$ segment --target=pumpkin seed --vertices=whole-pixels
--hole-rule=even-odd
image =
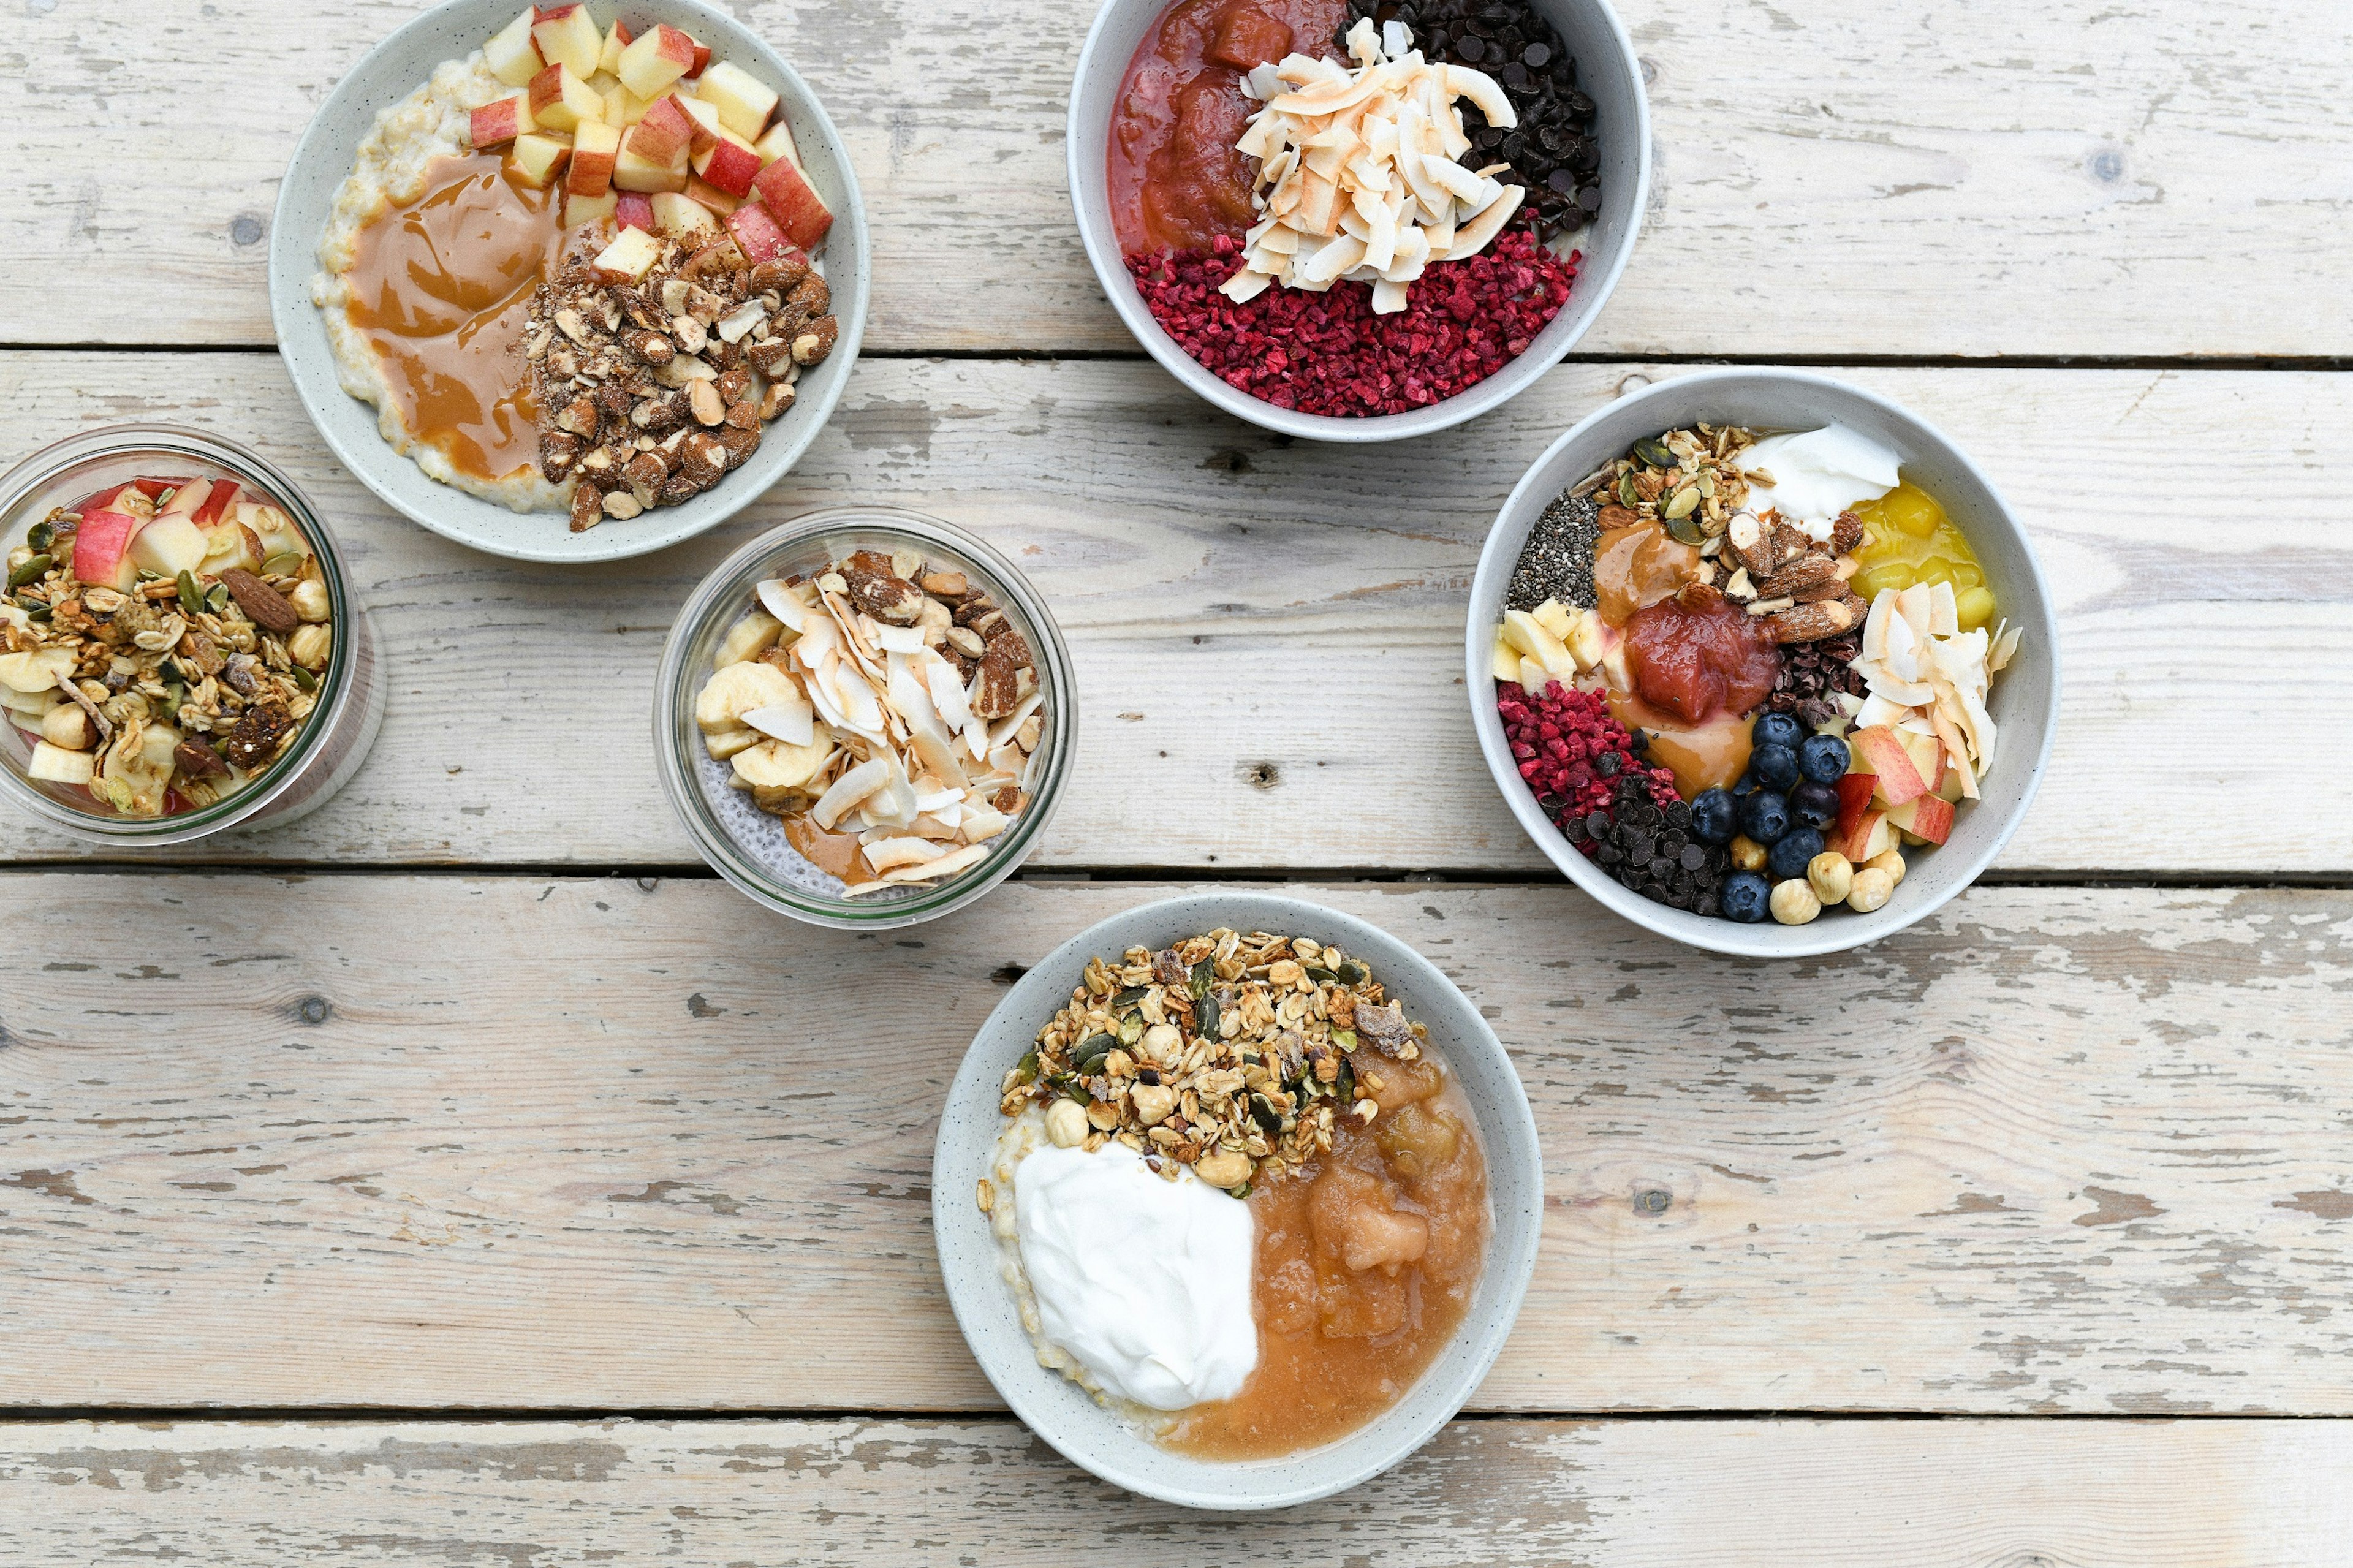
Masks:
[[[1192,967],[1189,976],[1189,988],[1192,997],[1197,1001],[1205,997],[1215,979],[1214,961],[1210,959],[1205,959]]]
[[[194,607],[202,602],[202,593],[193,574],[185,569],[177,574],[176,586],[179,602],[193,613]]]
[[[1672,516],[1665,521],[1665,530],[1672,539],[1683,544],[1695,547],[1703,543],[1707,536],[1698,518],[1687,515]]]
[[[1123,1045],[1134,1045],[1139,1041],[1145,1026],[1140,1016],[1130,1016],[1121,1021],[1118,1029],[1118,1038]]]
[[[53,558],[48,552],[36,553],[8,574],[7,588],[12,591],[41,577],[53,565]]]
[[[216,615],[225,610],[229,604],[231,596],[226,585],[217,584],[206,592],[204,603],[206,608]]]
[[[1343,983],[1353,985],[1363,983],[1368,976],[1368,972],[1364,965],[1352,960],[1341,963],[1336,971],[1338,979]]]
[[[1089,1057],[1107,1052],[1116,1042],[1112,1035],[1105,1033],[1096,1033],[1084,1037],[1072,1053],[1072,1059],[1082,1060]]]
[[[49,522],[42,521],[34,525],[27,532],[26,544],[37,552],[48,550],[55,542],[57,531]]]
[[[1634,474],[1630,470],[1620,479],[1618,489],[1620,502],[1630,510],[1639,505],[1641,498],[1634,485]]]
[[[1660,468],[1671,468],[1678,466],[1681,460],[1674,451],[1658,439],[1643,438],[1634,442],[1632,447],[1635,456],[1651,467]]]
[[[1332,1087],[1332,1093],[1342,1107],[1353,1106],[1356,1099],[1356,1076],[1352,1064],[1345,1058],[1341,1062],[1337,1075]]]
[[[1321,983],[1328,984],[1336,983],[1338,977],[1335,971],[1320,967],[1307,966],[1303,970],[1307,976]]]
[[[301,570],[303,558],[301,554],[290,552],[281,552],[273,554],[265,560],[262,570],[265,574],[280,575],[298,575]]]
[[[1701,498],[1695,486],[1686,486],[1677,491],[1662,510],[1662,515],[1670,521],[1688,517],[1697,507]]]
[[[289,673],[299,688],[307,692],[314,691],[317,687],[317,678],[307,668],[299,665],[290,667]]]
[[[1148,986],[1131,986],[1118,992],[1113,999],[1113,1009],[1128,1007],[1140,1002],[1148,992]]]
[[[1344,1051],[1353,1051],[1356,1047],[1359,1041],[1354,1029],[1334,1029],[1331,1034],[1331,1040]]]
[[[174,681],[166,684],[164,700],[164,712],[167,720],[176,721],[177,714],[186,697],[187,688],[184,684]],[[1030,1068],[1029,1076],[1020,1081],[1028,1082],[1035,1078],[1036,1054],[1034,1049],[1025,1057],[1024,1061]]]
[[[1203,996],[1198,1004],[1195,1014],[1197,1037],[1211,1040],[1219,1038],[1220,1014],[1219,1005],[1214,997]]]
[[[1039,1062],[1039,1053],[1033,1047],[1024,1055],[1017,1064],[1014,1073],[1015,1082],[1026,1084],[1036,1080]],[[174,687],[167,689],[167,695],[179,689]],[[177,700],[174,697],[174,707]]]
[[[16,601],[17,605],[26,612],[28,620],[38,622],[45,622],[52,619],[53,606],[26,595]]]

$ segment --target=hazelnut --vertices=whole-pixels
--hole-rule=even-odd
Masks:
[[[1891,878],[1891,887],[1901,883],[1907,872],[1907,866],[1901,853],[1894,848],[1889,848],[1867,862],[1867,868],[1885,872]]]
[[[1779,883],[1774,888],[1769,900],[1770,911],[1775,921],[1786,925],[1802,925],[1814,920],[1821,912],[1822,903],[1808,880],[1792,879]]]
[[[1130,1100],[1140,1121],[1147,1127],[1165,1121],[1176,1109],[1178,1100],[1176,1089],[1165,1086],[1138,1084],[1130,1089]]]
[[[1255,1170],[1255,1162],[1248,1155],[1236,1151],[1219,1150],[1202,1156],[1193,1167],[1199,1179],[1212,1186],[1228,1189],[1238,1187],[1250,1181]]]
[[[287,649],[290,659],[305,669],[315,671],[325,666],[331,650],[332,634],[324,625],[306,624],[297,628],[288,639]]]
[[[330,595],[323,582],[307,578],[295,585],[288,595],[289,601],[304,622],[320,623],[327,621],[331,612]]]
[[[1182,1044],[1182,1034],[1175,1026],[1164,1023],[1153,1026],[1145,1031],[1140,1042],[1140,1056],[1157,1066],[1166,1065],[1172,1061]]]
[[[1084,1142],[1092,1129],[1084,1110],[1077,1101],[1065,1098],[1059,1099],[1046,1110],[1044,1118],[1046,1135],[1056,1147],[1066,1148],[1077,1146]]]
[[[1854,869],[1846,858],[1837,851],[1825,851],[1813,858],[1808,866],[1807,879],[1821,904],[1825,906],[1843,902],[1851,891]]]
[[[43,717],[40,726],[41,738],[49,744],[69,751],[81,751],[89,748],[91,739],[91,730],[86,711],[77,704],[67,702],[52,709]]]
[[[1854,875],[1847,901],[1849,907],[1860,913],[1873,912],[1886,904],[1894,889],[1894,882],[1890,873],[1877,868],[1875,863]]]
[[[1766,847],[1744,835],[1734,837],[1730,847],[1733,863],[1738,870],[1752,872],[1762,872],[1768,855]]]

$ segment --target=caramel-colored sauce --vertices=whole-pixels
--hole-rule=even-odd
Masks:
[[[1753,716],[1727,713],[1694,727],[1630,693],[1612,689],[1605,696],[1611,716],[1630,730],[1641,728],[1651,736],[1644,761],[1672,770],[1679,795],[1688,801],[1709,788],[1729,787],[1746,771],[1752,748]]]
[[[1640,610],[1672,595],[1694,577],[1701,559],[1697,550],[1672,540],[1657,522],[1648,521],[1602,531],[1596,543],[1593,573],[1598,609],[1603,621],[1622,627]]]
[[[797,814],[784,818],[786,837],[794,849],[820,869],[853,886],[876,879],[877,874],[863,856],[860,842],[855,836],[822,830],[807,815]]]
[[[1345,1436],[1395,1404],[1451,1342],[1475,1290],[1490,1227],[1485,1170],[1467,1102],[1431,1062],[1399,1063],[1359,1052],[1358,1068],[1384,1079],[1373,1094],[1384,1107],[1370,1131],[1340,1118],[1333,1149],[1296,1175],[1258,1182],[1249,1198],[1254,1226],[1253,1310],[1260,1362],[1234,1398],[1191,1408],[1166,1439],[1169,1447],[1204,1458],[1241,1459],[1292,1455]],[[1384,1231],[1399,1223],[1422,1232],[1423,1245],[1413,1261],[1350,1268],[1345,1255],[1350,1237],[1366,1222]]]
[[[537,462],[537,409],[530,390],[522,345],[523,328],[533,291],[560,260],[564,237],[558,192],[533,188],[507,177],[501,156],[485,153],[438,159],[429,165],[426,191],[415,203],[390,206],[362,231],[348,278],[353,289],[348,318],[375,351],[401,421],[420,443],[438,448],[464,474],[488,481],[502,479]]]

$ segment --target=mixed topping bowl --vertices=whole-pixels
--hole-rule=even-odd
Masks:
[[[317,709],[336,647],[332,600],[318,554],[284,507],[231,478],[179,475],[112,485],[48,511],[6,555],[6,596],[0,611],[0,709],[32,745],[24,774],[53,798],[95,815],[159,819],[207,806],[250,788],[291,748]]]
[[[1567,839],[1624,886],[1667,906],[1745,922],[1807,923],[1837,904],[1867,913],[1883,906],[1905,874],[1905,850],[1943,844],[1994,763],[1998,733],[1987,700],[2019,647],[1965,535],[1932,497],[1904,478],[1897,453],[1844,426],[1776,434],[1701,425],[1646,438],[1556,500],[1529,535],[1512,578],[1493,655],[1498,712],[1519,774]]]
[[[1484,1165],[1471,1113],[1425,1037],[1362,961],[1312,938],[1217,929],[1171,945],[1090,960],[1082,983],[1003,1082],[997,1154],[976,1195],[1003,1249],[1005,1273],[1044,1364],[1060,1369],[1171,1449],[1209,1459],[1293,1455],[1346,1436],[1398,1402],[1452,1336],[1474,1290],[1492,1229]]]
[[[434,479],[520,511],[564,510],[575,531],[688,500],[717,484],[757,450],[764,425],[792,406],[794,381],[830,353],[839,332],[818,255],[834,219],[807,176],[775,89],[676,27],[599,25],[586,4],[528,8],[468,58],[443,62],[424,85],[378,116],[337,195],[312,284],[345,391],[377,406],[382,437]]]
[[[1236,387],[1276,406],[1324,416],[1373,416],[1427,405],[1476,385],[1524,353],[1567,300],[1578,258],[1553,243],[1599,206],[1592,102],[1575,89],[1575,68],[1552,26],[1528,4],[1348,5],[1341,0],[1176,0],[1155,22],[1126,69],[1111,127],[1108,177],[1114,227],[1131,275],[1155,320],[1190,356]]]

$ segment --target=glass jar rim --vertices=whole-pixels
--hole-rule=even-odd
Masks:
[[[228,470],[284,507],[313,546],[330,597],[330,647],[327,682],[291,745],[253,784],[209,805],[149,819],[80,811],[34,786],[10,767],[0,767],[0,793],[51,825],[86,837],[146,847],[176,844],[233,828],[261,811],[296,783],[307,760],[331,733],[350,700],[353,655],[352,616],[356,608],[339,547],[306,493],[275,465],[239,443],[212,433],[177,425],[136,422],[100,426],[61,438],[29,454],[0,476],[0,538],[13,532],[26,498],[76,465],[148,453],[187,458]]]
[[[839,929],[882,930],[936,918],[977,899],[1012,874],[1031,851],[1058,804],[1074,746],[1077,714],[1075,683],[1067,647],[1047,605],[1019,569],[990,544],[958,526],[931,515],[887,504],[847,503],[802,513],[763,532],[734,551],[696,586],[675,620],[659,668],[653,708],[657,763],[665,794],[707,862],[737,889],[767,907],[804,921]],[[1050,752],[1029,805],[1007,830],[999,849],[968,870],[913,897],[872,904],[817,896],[776,879],[743,850],[704,798],[694,758],[677,738],[681,713],[691,708],[683,688],[688,651],[720,615],[739,616],[763,570],[775,556],[808,539],[834,531],[864,532],[942,547],[966,558],[990,579],[986,585],[1017,608],[1037,637],[1041,687],[1054,707]]]

